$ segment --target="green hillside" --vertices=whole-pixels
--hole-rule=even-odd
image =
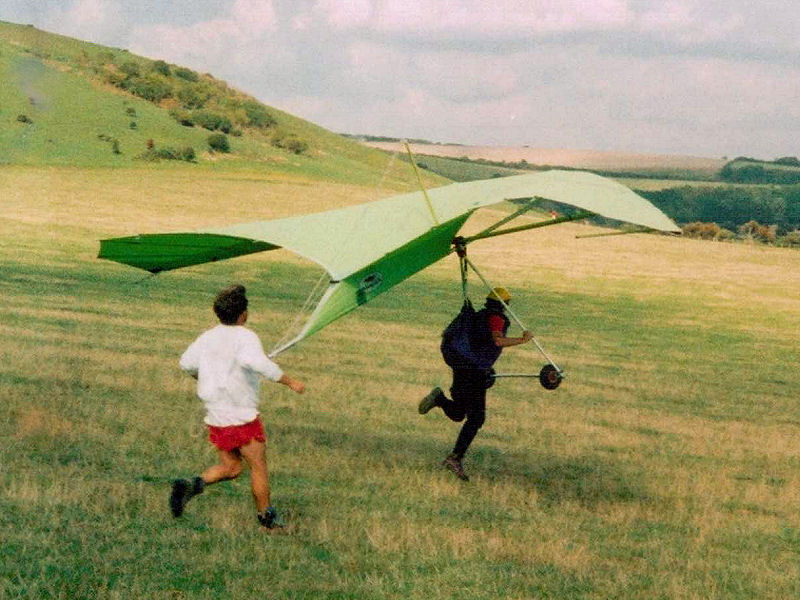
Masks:
[[[188,163],[227,168],[267,167],[272,170],[357,183],[374,183],[383,178],[387,185],[397,185],[408,178],[407,167],[392,164],[384,153],[364,147],[313,124],[263,104],[210,75],[197,73],[187,68],[133,55],[126,50],[111,48],[45,32],[29,26],[0,22],[0,164],[130,167],[149,163],[164,164]],[[217,136],[217,148],[209,146],[210,136]],[[391,163],[394,171],[386,172]]]

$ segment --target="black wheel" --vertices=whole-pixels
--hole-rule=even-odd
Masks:
[[[540,383],[545,389],[552,390],[556,389],[560,384],[562,380],[562,374],[552,365],[547,363],[541,370],[539,376]]]
[[[486,389],[490,388],[494,385],[496,381],[496,376],[495,378],[496,373],[493,368],[489,368],[486,372],[486,376],[485,385]]]

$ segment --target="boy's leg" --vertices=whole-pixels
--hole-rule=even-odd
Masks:
[[[241,455],[247,463],[251,471],[251,486],[253,498],[256,506],[257,512],[261,513],[270,506],[270,492],[267,463],[266,458],[265,442],[261,442],[254,439],[244,446],[240,448]]]
[[[211,484],[219,481],[233,479],[239,476],[242,470],[242,458],[239,449],[228,451],[218,449],[218,464],[211,466],[202,473],[201,476],[205,484]]]
[[[224,451],[218,449],[219,463],[207,469],[199,476],[195,477],[191,480],[179,479],[174,481],[169,501],[170,506],[173,516],[178,517],[182,515],[185,506],[191,498],[203,492],[205,486],[223,480],[236,478],[241,472],[242,468],[241,457],[238,450]]]

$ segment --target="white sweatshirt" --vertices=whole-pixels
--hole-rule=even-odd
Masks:
[[[198,378],[197,395],[205,403],[206,411],[205,423],[216,426],[228,426],[248,423],[257,417],[258,395],[260,376],[276,382],[283,376],[283,370],[266,356],[258,336],[252,331],[242,326],[220,324],[202,334],[189,346],[180,359],[180,368]]]

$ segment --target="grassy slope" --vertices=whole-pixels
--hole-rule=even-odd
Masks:
[[[471,256],[488,276],[513,288],[517,309],[569,376],[555,393],[523,380],[499,382],[490,392],[489,418],[465,462],[474,479],[466,486],[437,467],[458,429],[439,414],[416,415],[415,403],[431,384],[447,380],[437,354],[437,334],[460,303],[456,264],[449,258],[323,331],[281,358],[282,365],[308,382],[308,395],[299,398],[274,385],[262,389],[275,500],[295,527],[288,536],[263,536],[255,526],[246,477],[211,488],[176,521],[165,507],[170,477],[195,473],[214,459],[201,428],[202,410],[175,361],[187,343],[213,320],[208,304],[215,289],[234,279],[252,291],[252,325],[268,346],[276,340],[318,273],[281,251],[198,267],[137,283],[140,273],[95,259],[99,237],[278,216],[371,199],[375,189],[333,182],[320,184],[251,172],[180,169],[108,170],[6,168],[0,172],[0,289],[0,387],[3,391],[3,472],[0,476],[0,596],[35,598],[111,597],[442,598],[786,598],[800,595],[800,562],[798,361],[800,258],[796,252],[650,236],[573,240],[581,225],[567,225],[476,244]],[[512,349],[502,359],[504,371],[537,370],[542,359],[529,347]],[[140,193],[144,177],[154,193]]]
[[[102,82],[91,70],[92,60],[103,55],[102,61],[120,64],[126,61],[149,62],[123,51],[40,31],[31,27],[0,22],[0,164],[103,166],[153,168],[136,158],[144,152],[148,140],[153,140],[157,148],[192,146],[198,155],[200,166],[216,170],[265,170],[301,176],[375,185],[384,176],[402,189],[405,180],[397,175],[405,170],[401,165],[389,170],[390,159],[384,153],[373,150],[274,108],[267,107],[280,129],[308,142],[309,150],[301,156],[270,145],[270,133],[247,128],[241,137],[229,136],[232,149],[231,155],[209,154],[206,140],[210,132],[199,127],[184,127],[177,123],[165,109]],[[115,154],[109,141],[100,140],[100,135],[118,140],[121,153]],[[428,184],[441,183],[443,178],[427,175]],[[17,121],[18,115],[26,115],[34,122],[27,124]],[[136,121],[136,128],[131,130],[130,121]]]

